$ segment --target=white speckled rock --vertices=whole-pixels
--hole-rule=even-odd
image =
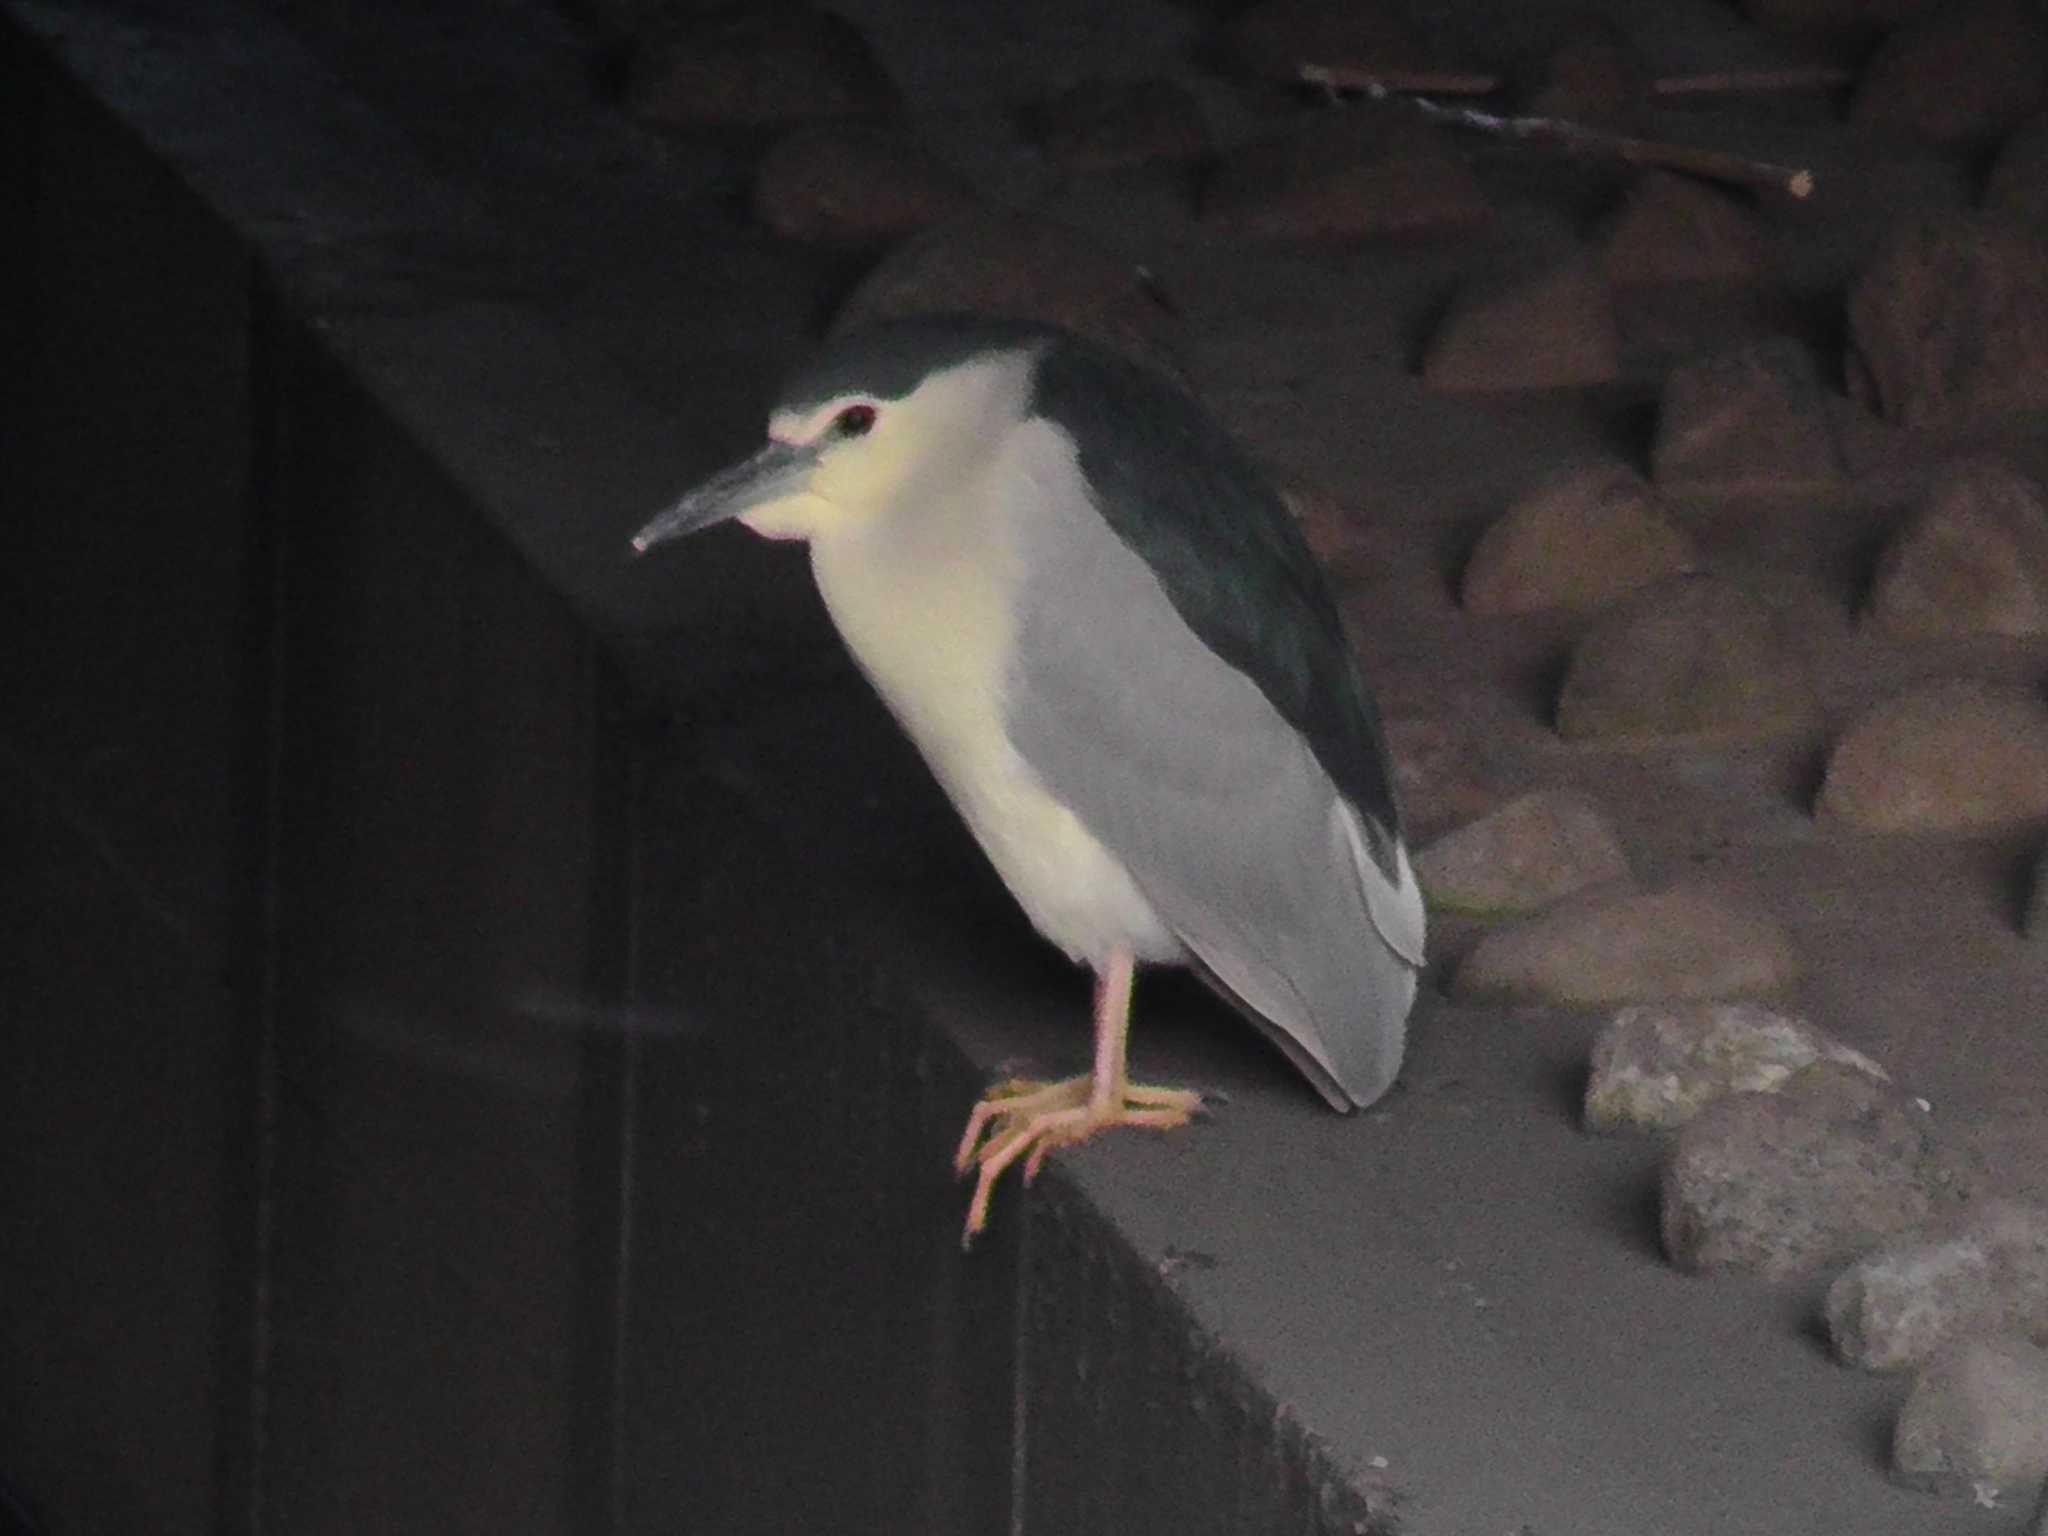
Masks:
[[[1910,1096],[1854,1067],[1825,1060],[1801,1070],[1776,1093],[1736,1093],[1713,1102],[1676,1134],[1661,1179],[1661,1227],[1666,1254],[1678,1268],[1693,1272],[1735,1271],[1778,1281],[1849,1259],[1880,1241],[1959,1208],[1976,1192],[1984,1175],[1970,1156],[1938,1139],[1932,1117]]]
[[[1894,1425],[1892,1472],[1897,1481],[1929,1490],[1973,1494],[1982,1501],[1999,1491],[2027,1487],[2048,1475],[2048,1351],[2022,1337],[1998,1335],[1961,1340],[1938,1354],[1918,1375]]]
[[[2012,1200],[1990,1199],[1972,1204],[1959,1220],[1891,1240],[1848,1267],[1829,1288],[1824,1311],[1834,1352],[1844,1363],[1875,1371],[1909,1369],[1925,1362],[1949,1340],[1971,1333],[2014,1332],[2048,1342],[2048,1208]]]
[[[1618,1011],[1595,1041],[1584,1107],[1584,1126],[1595,1133],[1632,1129],[1669,1131],[1689,1121],[1710,1103],[1734,1092],[1774,1092],[1796,1073],[1821,1059],[1839,1061],[1880,1079],[1887,1076],[1878,1064],[1806,1021],[1753,1001],[1634,1005]]]

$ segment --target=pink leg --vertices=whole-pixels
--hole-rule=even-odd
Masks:
[[[1203,1103],[1197,1092],[1132,1084],[1127,1079],[1127,1036],[1135,963],[1128,948],[1113,949],[1097,976],[1094,1011],[1095,1057],[1091,1075],[1048,1084],[1016,1082],[996,1086],[975,1106],[956,1154],[955,1167],[963,1172],[978,1164],[977,1184],[967,1215],[963,1245],[983,1228],[995,1181],[1022,1155],[1026,1183],[1031,1182],[1050,1149],[1077,1142],[1103,1129],[1119,1124],[1164,1129],[1184,1123]]]

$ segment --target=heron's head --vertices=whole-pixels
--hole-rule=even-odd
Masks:
[[[855,530],[885,529],[893,519],[943,513],[958,504],[1031,409],[1031,375],[1047,334],[1032,328],[966,319],[899,322],[834,340],[791,380],[769,418],[767,445],[692,490],[633,537],[636,551],[735,518],[757,534],[778,539],[822,539]]]

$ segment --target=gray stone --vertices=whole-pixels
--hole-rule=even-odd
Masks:
[[[2048,818],[2048,707],[2030,692],[1965,678],[1930,682],[1875,708],[1851,726],[1831,753],[1815,813],[1819,820],[1869,832],[1965,834]]]
[[[986,209],[929,229],[892,249],[841,306],[830,327],[835,335],[868,323],[910,316],[965,312],[1058,325],[1113,349],[1187,386],[1187,376],[1170,346],[1171,318],[1146,290],[1137,268],[1062,225],[1014,212]]]
[[[1157,78],[1137,80],[1085,79],[1024,113],[1025,129],[1047,158],[1071,174],[1104,171],[1160,159],[1185,160],[1207,155],[1210,145],[1207,126],[1198,102],[1185,88],[1170,80]]]
[[[1651,894],[1633,894],[1596,903],[1570,904],[1482,936],[1457,968],[1451,987],[1463,1000],[1540,1003],[1572,1007],[1592,1007],[1667,999],[1728,998],[1772,993],[1788,985],[1797,971],[1790,944],[1780,925],[1766,913],[1737,907],[1715,894],[1688,886]]]
[[[895,111],[900,98],[857,27],[837,14],[786,1],[696,10],[657,11],[642,29],[629,61],[624,101],[632,113],[648,121],[684,129],[782,124],[811,120],[886,115]]]
[[[1579,891],[1632,880],[1625,853],[1608,819],[1590,798],[1568,791],[1541,791],[1524,796],[1433,841],[1415,857],[1415,870],[1429,904],[1442,909],[1486,916],[1535,912]]]
[[[1849,113],[1854,126],[1952,148],[1980,147],[2004,135],[2048,100],[2048,28],[2018,0],[1973,0],[1969,3],[1936,6],[1890,35],[1865,67]]]
[[[1339,240],[1466,229],[1490,217],[1490,208],[1473,174],[1438,134],[1391,124],[1378,115],[1359,113],[1310,115],[1293,126],[1227,152],[1210,174],[1202,198],[1202,222],[1223,233],[1269,241]]]
[[[1442,391],[1495,391],[1582,386],[1610,382],[1619,376],[1620,345],[1611,296],[1604,279],[1589,260],[1573,259],[1551,268],[1498,281],[1480,280],[1460,293],[1427,345],[1421,374],[1426,387]]]
[[[1975,1192],[1982,1173],[1937,1140],[1930,1114],[1901,1090],[1843,1062],[1823,1061],[1803,1069],[1774,1093],[1738,1093],[1714,1101],[1676,1134],[1661,1180],[1661,1222],[1665,1251],[1675,1265],[1690,1272],[1739,1271],[1777,1281],[1851,1258],[1879,1241],[1959,1207]]]
[[[1945,474],[1905,528],[1887,545],[1874,580],[1867,616],[1883,628],[1912,635],[1996,634],[2027,637],[2048,630],[2048,500],[2038,484],[1999,459],[1980,458],[1962,462]]]
[[[1888,420],[1912,428],[1950,428],[2048,409],[2048,233],[1993,214],[1917,222],[1896,236],[1856,281],[1849,296],[1849,377],[1852,393]]]
[[[1898,1482],[1928,1490],[1972,1495],[1981,1502],[1993,1502],[1998,1491],[2026,1488],[2048,1475],[2048,1351],[2022,1338],[2001,1335],[1960,1340],[1937,1355],[1916,1378],[1896,1421],[1892,1449],[1892,1474]]]
[[[1832,484],[1844,476],[1841,452],[1814,360],[1806,348],[1789,337],[1775,336],[1679,364],[1666,376],[1652,448],[1652,473],[1659,486],[1705,487],[1718,491],[1799,491]]]
[[[764,157],[752,184],[751,205],[756,219],[785,238],[843,248],[862,249],[884,245],[939,222],[968,213],[979,200],[964,178],[907,140],[898,130],[863,124],[802,125],[783,137]]]
[[[1805,1020],[1750,1001],[1635,1005],[1619,1010],[1595,1040],[1584,1106],[1584,1124],[1589,1131],[1675,1130],[1715,1101],[1735,1092],[1774,1092],[1797,1073],[1821,1059],[1839,1062],[1881,1079],[1887,1076],[1875,1062]]]
[[[1763,267],[1764,235],[1756,216],[1738,200],[1697,180],[1662,171],[1650,171],[1638,177],[1606,230],[1602,246],[1604,271],[1616,287],[1685,283],[1739,284],[1754,281]]]
[[[1695,557],[1691,540],[1664,516],[1651,489],[1631,471],[1619,465],[1594,465],[1561,474],[1520,499],[1482,535],[1464,572],[1461,587],[1462,606],[1475,615],[1498,616],[1561,608],[1577,609],[1597,607],[1690,569]]]
[[[1809,727],[1816,715],[1816,701],[1804,666],[1787,646],[1775,615],[1743,590],[1713,577],[1684,577],[1652,587],[1600,622],[1581,640],[1569,664],[1555,710],[1558,734],[1573,742],[1628,742],[1747,739]]]
[[[1988,1199],[1972,1204],[1959,1219],[1895,1238],[1850,1265],[1829,1288],[1824,1311],[1834,1352],[1843,1363],[1874,1371],[1893,1371],[1921,1366],[1949,1341],[1967,1335],[2006,1331],[2048,1343],[2048,1208],[2006,1199]]]

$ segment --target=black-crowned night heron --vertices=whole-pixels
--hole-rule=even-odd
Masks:
[[[1224,431],[1184,394],[1133,365],[1057,330],[964,318],[895,323],[835,340],[787,384],[762,451],[691,492],[634,537],[636,550],[733,518],[765,537],[808,540],[815,579],[845,643],[917,746],[1037,930],[1096,974],[1094,1071],[1064,1082],[1004,1081],[974,1107],[955,1161],[979,1172],[966,1234],[983,1226],[994,1181],[1021,1156],[1028,1182],[1049,1150],[1118,1124],[1171,1128],[1201,1106],[1198,1092],[1129,1082],[1125,1040],[1136,963],[1188,964],[1268,1034],[1339,1110],[1373,1103],[1397,1076],[1423,947],[1424,910],[1404,847],[1377,716],[1316,563],[1282,502]]]

